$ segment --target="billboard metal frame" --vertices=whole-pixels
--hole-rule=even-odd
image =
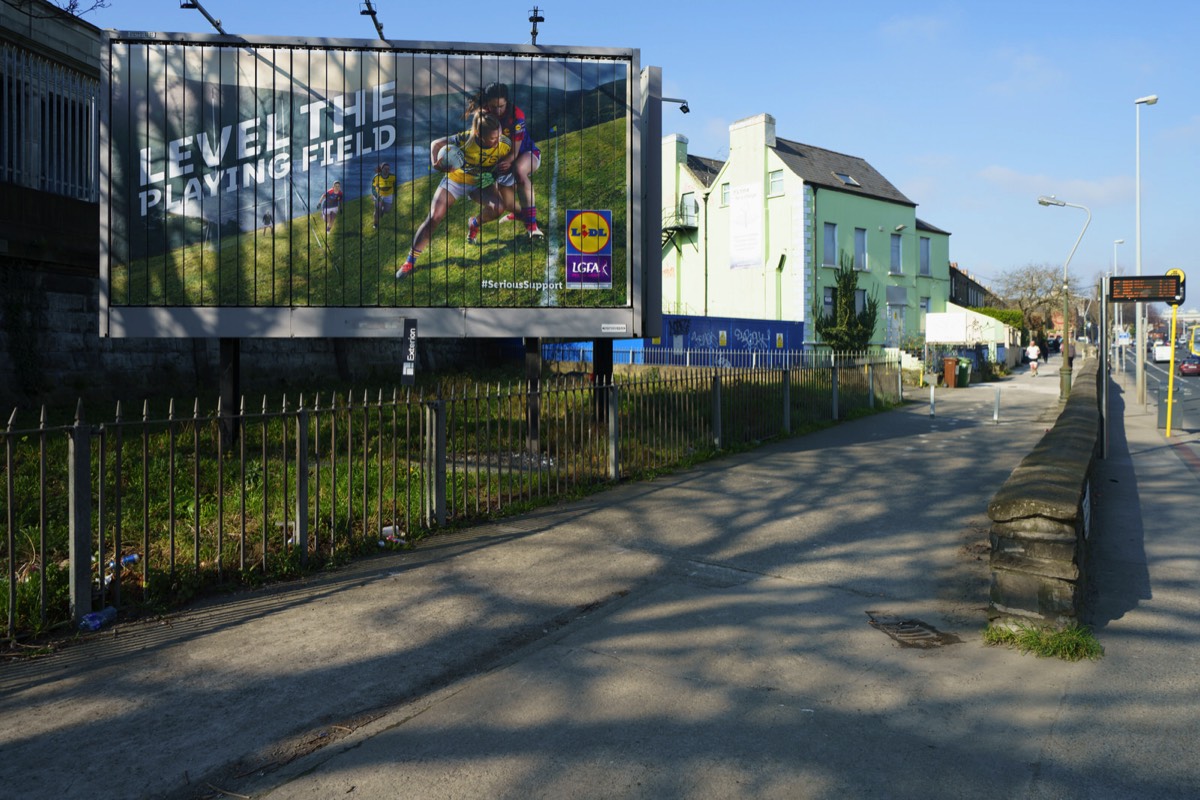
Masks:
[[[115,31],[104,31],[100,112],[100,263],[99,330],[101,337],[212,337],[216,338],[401,337],[406,319],[416,319],[423,337],[551,337],[593,339],[637,337],[656,334],[661,318],[661,254],[659,250],[661,190],[661,69],[654,67],[641,68],[637,49],[488,44],[452,42],[394,42],[371,40]],[[403,53],[560,59],[604,59],[627,63],[626,132],[628,176],[626,191],[628,290],[625,304],[611,307],[550,306],[422,306],[418,307],[266,305],[136,305],[113,302],[112,248],[115,212],[129,215],[128,200],[115,198],[113,185],[114,165],[112,69],[114,44],[135,45],[173,44],[246,49],[357,51],[370,54]]]

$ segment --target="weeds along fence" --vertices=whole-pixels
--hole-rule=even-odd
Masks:
[[[144,405],[131,415],[119,403],[111,420],[85,420],[81,405],[70,423],[50,424],[44,407],[37,423],[25,427],[15,409],[0,436],[4,452],[1,520],[6,544],[0,578],[0,607],[10,640],[78,622],[83,615],[103,605],[161,608],[184,602],[207,588],[287,578],[385,548],[402,548],[447,525],[467,524],[587,491],[610,482],[639,477],[703,460],[718,453],[838,420],[865,408],[900,400],[900,364],[881,356],[840,357],[779,367],[653,369],[598,386],[585,378],[547,379],[534,386],[492,384],[284,399],[235,409]]]

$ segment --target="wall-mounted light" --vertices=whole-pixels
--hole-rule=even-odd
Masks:
[[[894,229],[896,232],[900,232],[907,228],[907,225],[902,223],[897,225],[896,225]]]
[[[670,102],[679,104],[681,113],[686,114],[690,113],[690,109],[688,103],[685,99],[664,97],[660,99],[664,102]]]

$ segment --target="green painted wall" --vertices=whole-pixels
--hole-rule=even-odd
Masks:
[[[838,249],[854,255],[855,227],[866,230],[868,269],[861,273],[859,286],[879,300],[881,313],[872,343],[883,347],[888,341],[888,288],[894,302],[903,289],[903,302],[894,303],[892,311],[903,318],[903,331],[892,337],[897,344],[922,332],[920,298],[929,297],[929,311],[944,312],[949,295],[949,235],[918,230],[914,207],[807,185],[772,151],[775,141],[774,119],[762,114],[731,125],[728,159],[709,188],[698,183],[686,168],[687,140],[673,134],[663,139],[663,196],[667,214],[678,213],[681,196],[692,191],[698,204],[696,232],[681,233],[663,251],[663,310],[673,313],[771,320],[811,321],[815,309],[820,310],[825,287],[832,285],[837,255],[824,253],[824,222],[838,225]],[[900,272],[891,272],[891,235],[900,225],[902,259]],[[920,238],[930,239],[930,276],[919,276]],[[782,191],[771,191],[771,174],[782,171]],[[731,201],[722,202],[725,184]]]

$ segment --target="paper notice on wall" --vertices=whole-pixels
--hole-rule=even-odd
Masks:
[[[729,216],[730,224],[729,252],[731,269],[761,267],[763,262],[763,192],[761,183],[731,187]]]

